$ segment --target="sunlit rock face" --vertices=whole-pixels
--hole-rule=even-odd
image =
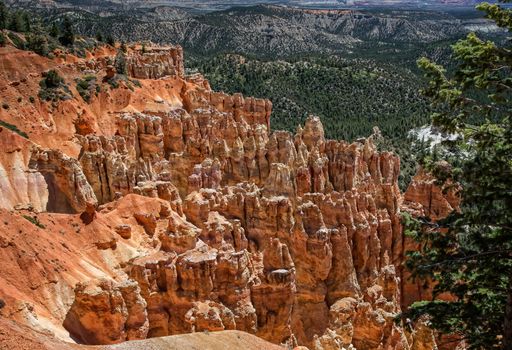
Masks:
[[[402,269],[404,250],[412,244],[402,237],[401,210],[441,217],[457,207],[456,194],[445,195],[423,174],[418,175],[404,197],[397,186],[401,160],[392,153],[377,151],[371,137],[352,143],[326,139],[320,118],[311,115],[295,134],[269,130],[272,105],[270,101],[214,92],[200,75],[185,77],[181,47],[141,50],[128,49],[127,58],[129,75],[140,80],[140,88],[105,88],[88,104],[75,96],[52,115],[54,124],[70,122],[59,129],[41,129],[31,142],[3,128],[0,132],[11,140],[0,160],[3,173],[0,191],[8,200],[0,205],[36,216],[40,226],[34,226],[14,211],[0,211],[5,220],[14,222],[0,233],[0,259],[10,277],[29,272],[30,282],[7,277],[0,295],[17,288],[21,293],[7,299],[7,313],[14,316],[19,299],[30,303],[32,312],[23,321],[38,329],[50,329],[85,344],[112,344],[132,340],[203,331],[242,330],[277,344],[302,345],[314,349],[434,349],[433,335],[424,324],[401,326],[393,321],[404,305],[421,296]],[[65,79],[72,81],[86,66],[102,78],[109,72],[105,62],[116,53],[101,51],[88,61],[66,64]],[[13,265],[12,255],[34,250],[32,238],[45,237],[33,258]],[[9,243],[20,239],[20,221],[30,226],[30,248]],[[36,125],[49,118],[45,107],[33,112]],[[39,70],[55,65],[46,58]]]

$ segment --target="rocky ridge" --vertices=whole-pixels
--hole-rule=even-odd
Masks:
[[[28,140],[5,128],[0,129],[3,151],[0,158],[3,230],[0,234],[0,260],[6,267],[0,278],[0,298],[6,301],[1,315],[68,341],[98,345],[202,331],[241,330],[289,347],[303,345],[313,349],[434,349],[434,335],[422,324],[401,326],[393,321],[403,306],[421,296],[400,266],[407,243],[401,228],[401,210],[445,215],[456,206],[456,196],[446,197],[424,174],[417,177],[404,197],[397,184],[401,161],[391,153],[376,150],[372,137],[352,143],[325,139],[321,120],[313,115],[294,133],[269,130],[272,105],[270,101],[214,92],[200,75],[184,76],[182,48],[151,48],[145,53],[137,47],[130,48],[127,59],[129,75],[140,80],[140,87],[109,87],[106,82],[87,104],[76,92],[71,99],[52,104],[40,100],[31,105],[15,96],[37,88],[37,78],[50,67],[58,70],[69,84],[84,74],[94,74],[100,82],[108,73],[108,61],[115,53],[100,48],[83,59],[64,55],[50,61],[9,47],[0,49],[3,68],[0,79],[6,81],[2,93],[12,100],[12,109],[0,111],[0,119],[24,130],[29,120],[35,127],[28,131]]]

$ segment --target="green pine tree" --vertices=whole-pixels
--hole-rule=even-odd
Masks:
[[[9,13],[7,7],[6,7],[4,2],[0,0],[0,30],[6,29],[8,25],[9,21]]]
[[[99,42],[103,42],[104,40],[103,33],[101,31],[97,31],[96,36],[96,40]]]
[[[26,23],[23,17],[23,15],[21,11],[17,11],[13,14],[11,14],[9,23],[8,24],[8,29],[17,32],[25,32],[26,30]]]
[[[58,26],[55,22],[53,22],[50,27],[49,30],[49,35],[54,38],[58,38],[60,34],[60,30]]]
[[[29,33],[33,31],[32,30],[31,16],[28,12],[24,11],[23,10],[21,17],[22,18],[24,31]]]
[[[450,152],[438,152],[439,161],[431,161],[424,164],[438,179],[440,183],[460,183],[461,208],[442,221],[434,223],[427,218],[415,220],[408,215],[405,219],[406,233],[419,242],[420,250],[407,252],[406,266],[412,271],[414,277],[433,283],[433,300],[416,302],[406,311],[405,316],[416,318],[422,315],[429,315],[432,328],[443,334],[448,334],[465,340],[470,349],[512,349],[512,120],[509,115],[512,108],[512,57],[510,40],[503,46],[480,39],[474,32],[453,46],[454,58],[457,63],[454,74],[448,74],[444,68],[424,58],[418,61],[430,81],[424,92],[432,101],[436,110],[431,122],[442,131],[460,136],[456,141],[444,142]],[[508,30],[512,30],[512,11],[495,4],[484,3],[477,7],[499,26]],[[440,296],[449,294],[454,298],[448,301]]]
[[[62,34],[59,38],[60,43],[65,46],[71,46],[73,45],[75,40],[75,36],[72,22],[69,17],[65,16],[62,25]]]
[[[49,52],[48,38],[42,23],[37,17],[32,26],[32,32],[26,35],[26,39],[27,41],[26,46],[28,50],[31,50],[42,56],[47,56]]]
[[[107,35],[106,39],[106,43],[111,46],[114,47],[115,47],[115,40],[112,35],[108,34],[110,35]]]

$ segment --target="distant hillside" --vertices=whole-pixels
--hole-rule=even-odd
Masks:
[[[77,6],[95,6],[110,7],[115,6],[144,7],[173,6],[208,11],[223,9],[235,6],[251,6],[261,4],[267,4],[282,5],[309,8],[345,8],[366,6],[371,7],[380,7],[384,6],[397,8],[412,7],[416,7],[463,6],[473,6],[478,3],[483,2],[482,0],[377,0],[262,0],[252,1],[230,0],[205,0],[201,1],[193,0],[6,0],[10,4],[29,4],[35,6],[52,6],[54,7],[72,5]]]
[[[220,53],[239,53],[271,58],[303,54],[338,54],[359,56],[373,53],[400,52],[428,43],[447,40],[453,41],[472,30],[494,34],[498,29],[479,17],[474,11],[464,10],[445,12],[420,10],[397,11],[390,9],[379,9],[360,11],[315,11],[281,7],[260,5],[251,7],[239,7],[212,13],[196,15],[181,9],[167,7],[141,8],[127,10],[113,9],[97,14],[93,11],[61,9],[46,11],[45,16],[51,20],[57,18],[64,12],[72,17],[78,31],[88,35],[94,35],[98,32],[111,34],[118,39],[127,41],[150,40],[160,43],[171,43],[183,45],[186,52],[202,56]]]
[[[14,2],[19,6],[35,8],[50,22],[59,21],[63,14],[71,17],[77,31],[85,35],[94,36],[98,33],[108,34],[119,40],[130,41],[150,40],[157,43],[182,45],[188,54],[202,56],[223,53],[237,53],[272,59],[278,57],[288,57],[300,54],[340,54],[355,57],[400,54],[427,44],[446,41],[452,42],[471,31],[494,35],[499,32],[497,27],[483,19],[481,13],[469,8],[446,7],[435,9],[417,9],[399,10],[395,8],[372,8],[364,10],[309,9],[269,5],[241,6],[219,11],[203,13],[210,5],[216,5],[217,1],[195,2],[180,2],[179,6],[162,5],[169,3],[175,5],[173,1],[131,1],[127,2],[94,0],[27,0]],[[238,1],[226,1],[225,5],[238,4]],[[327,6],[331,2],[322,2]],[[49,5],[41,8],[41,4]]]

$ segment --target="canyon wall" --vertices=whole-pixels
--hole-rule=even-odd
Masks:
[[[0,119],[24,129],[28,111],[36,128],[28,131],[28,140],[4,128],[0,132],[9,138],[8,149],[2,154],[0,191],[7,200],[1,203],[6,228],[1,234],[0,260],[9,266],[0,295],[7,302],[2,315],[14,318],[25,307],[20,322],[84,344],[109,344],[192,332],[234,330],[252,333],[273,343],[317,349],[434,349],[434,336],[423,323],[403,325],[394,321],[402,307],[421,295],[402,269],[404,251],[409,245],[402,232],[400,212],[404,210],[444,215],[456,206],[455,197],[446,198],[425,175],[417,177],[404,197],[397,186],[401,160],[391,152],[378,152],[371,137],[351,143],[326,139],[320,118],[312,116],[296,132],[270,131],[271,101],[214,92],[200,75],[184,76],[182,49],[172,48],[128,51],[128,83],[114,89],[105,82],[88,103],[77,95],[52,107],[39,100],[35,106],[15,105],[13,112],[0,111]],[[101,79],[110,74],[107,62],[114,53],[100,48],[85,59],[70,58],[42,61],[28,73],[38,78],[47,67],[56,67],[69,83],[86,72]],[[7,83],[6,96],[14,96],[21,91],[12,81],[22,81],[21,72],[9,72],[1,76]],[[30,61],[24,54],[10,47],[0,49],[0,60],[13,60]],[[25,248],[34,253],[32,262],[13,265],[9,257],[15,255],[24,260]],[[13,278],[15,274],[30,274],[34,289]],[[30,217],[35,226],[18,230],[24,218]],[[129,85],[131,77],[139,79],[140,87]],[[41,237],[40,250],[31,246]]]

